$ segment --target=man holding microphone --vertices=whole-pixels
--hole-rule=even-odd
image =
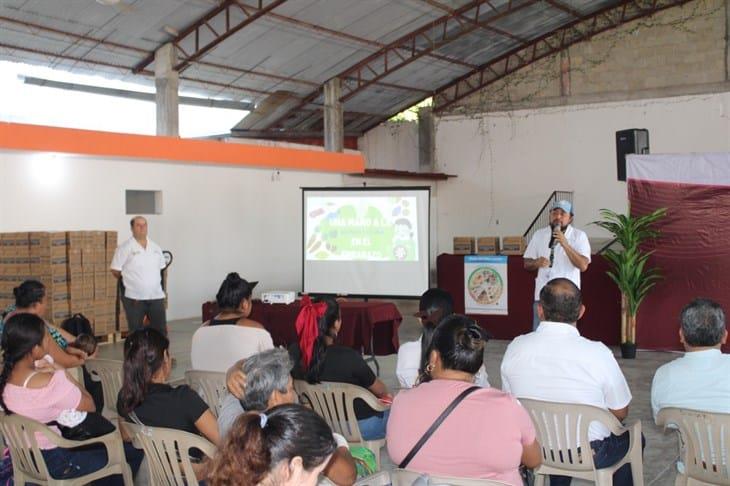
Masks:
[[[580,288],[580,273],[587,269],[591,261],[591,250],[587,235],[582,231],[572,226],[573,216],[573,208],[571,202],[563,199],[555,203],[551,209],[550,216],[550,226],[536,231],[529,243],[524,255],[524,268],[529,271],[537,271],[533,307],[533,332],[540,322],[537,312],[537,304],[539,300],[540,291],[547,282],[555,278],[567,278]]]

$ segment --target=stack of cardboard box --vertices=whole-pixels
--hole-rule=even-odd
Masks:
[[[29,235],[26,231],[21,233],[4,233],[0,234],[0,312],[16,301],[12,290],[25,280],[31,275],[30,267]]]
[[[117,232],[89,231],[75,231],[69,233],[69,264],[71,309],[75,312],[83,313],[94,325],[96,335],[110,334],[116,331],[115,313],[116,297],[116,281],[109,271],[110,266],[117,242]]]
[[[109,271],[110,265],[117,243],[117,233],[98,231],[71,231],[61,232],[0,233],[0,306],[4,307],[14,302],[12,289],[27,279],[39,279],[46,287],[48,313],[44,317],[57,325],[72,314],[82,313],[91,321],[96,335],[105,335],[116,331],[115,309],[116,303],[116,281]]]

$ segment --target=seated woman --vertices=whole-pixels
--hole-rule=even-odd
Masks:
[[[532,422],[528,414],[511,395],[492,388],[481,388],[473,385],[474,375],[482,365],[484,348],[483,330],[472,320],[464,316],[454,315],[439,323],[432,338],[427,371],[432,380],[398,394],[393,403],[387,430],[387,444],[389,455],[396,465],[400,464],[441,414],[458,396],[470,388],[475,389],[462,400],[444,420],[433,435],[412,458],[406,467],[417,472],[435,475],[500,480],[516,486],[523,486],[518,469],[521,463],[530,468],[538,466],[541,462],[540,448]]]
[[[421,336],[418,340],[404,343],[399,348],[397,356],[396,374],[402,388],[411,388],[420,382],[419,378],[428,379],[424,369],[428,363],[428,350],[434,330],[441,320],[453,314],[453,301],[451,295],[443,289],[433,288],[426,291],[421,297],[419,303],[419,310],[416,314],[423,328]],[[488,376],[483,364],[475,376],[475,384],[484,387],[489,387]]]
[[[6,414],[17,413],[43,423],[55,421],[64,410],[75,410],[88,412],[96,410],[91,396],[63,369],[36,369],[34,363],[48,353],[48,347],[57,345],[52,342],[43,319],[33,314],[21,313],[13,316],[5,321],[1,344],[4,362],[0,378],[0,404]],[[88,474],[104,467],[107,462],[106,449],[101,445],[75,449],[56,448],[46,437],[38,434],[37,441],[51,476],[57,479],[69,479]],[[134,474],[138,470],[143,454],[125,442],[125,454]],[[121,475],[117,483],[122,484]]]
[[[41,282],[34,280],[28,280],[12,290],[15,297],[15,310],[8,313],[5,317],[5,322],[13,316],[22,313],[34,314],[42,318],[46,312],[47,299],[45,286]],[[82,365],[87,357],[85,352],[79,349],[67,347],[69,341],[76,339],[73,335],[46,322],[46,329],[52,339],[48,347],[48,353],[54,362],[65,368],[74,368]]]
[[[268,349],[273,349],[272,337],[261,324],[248,318],[252,309],[252,291],[258,282],[250,283],[234,272],[229,274],[221,285],[216,297],[220,313],[209,321],[205,322],[193,335],[191,348],[192,369],[225,372],[238,360]]]
[[[287,404],[274,407],[265,413],[250,412],[242,415],[237,419],[222,445],[214,461],[208,480],[212,486],[226,485],[253,486],[261,485],[274,486],[316,486],[319,475],[327,465],[336,448],[336,444],[331,430],[322,418],[308,408],[293,404]]]
[[[217,421],[208,406],[198,394],[187,385],[171,386],[165,383],[169,377],[172,366],[169,350],[169,340],[159,332],[151,328],[145,328],[132,332],[125,341],[124,348],[123,382],[118,396],[117,407],[120,417],[130,422],[139,422],[150,427],[162,427],[181,430],[203,436],[216,445],[220,442]],[[203,475],[202,468],[197,471]]]
[[[290,352],[294,366],[292,373],[295,379],[302,379],[312,383],[318,383],[323,381],[347,383],[366,388],[377,397],[389,402],[391,398],[384,383],[377,378],[360,353],[351,348],[334,344],[341,325],[339,305],[334,299],[328,299],[314,304],[306,294],[301,300],[301,310],[296,321],[296,326],[299,342],[291,345]],[[360,400],[355,400],[354,408],[362,436],[366,440],[376,440],[384,437],[389,412],[376,412]]]
[[[229,374],[238,374],[242,380],[242,387],[238,386],[239,382],[235,380],[230,381],[231,385],[229,392],[222,400],[218,421],[221,438],[226,436],[236,419],[246,411],[264,412],[280,404],[298,403],[290,372],[292,367],[290,358],[286,350],[277,347],[252,356],[234,369],[229,370]],[[349,450],[347,441],[341,435],[333,434],[338,446],[323,474],[337,485],[352,485],[356,479],[356,467]]]

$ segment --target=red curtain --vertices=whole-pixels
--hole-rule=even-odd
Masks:
[[[680,310],[694,298],[705,297],[718,302],[726,312],[730,312],[730,187],[680,183],[661,182],[630,179],[628,185],[629,198],[632,215],[642,215],[662,207],[668,208],[667,217],[656,226],[661,230],[661,237],[646,248],[656,250],[649,262],[661,269],[664,279],[658,283],[641,305],[637,319],[637,343],[639,348],[660,349],[682,349],[678,336]],[[723,349],[730,350],[727,344]]]

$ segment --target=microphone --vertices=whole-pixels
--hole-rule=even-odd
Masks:
[[[552,223],[551,226],[551,236],[549,244],[550,251],[549,258],[549,267],[552,268],[554,260],[554,252],[556,243],[556,239],[554,233],[559,226],[559,223]]]
[[[549,241],[549,245],[548,245],[550,249],[554,248],[555,244],[555,238],[554,233],[555,231],[558,227],[559,223],[553,223],[550,225],[551,231],[551,237]]]

